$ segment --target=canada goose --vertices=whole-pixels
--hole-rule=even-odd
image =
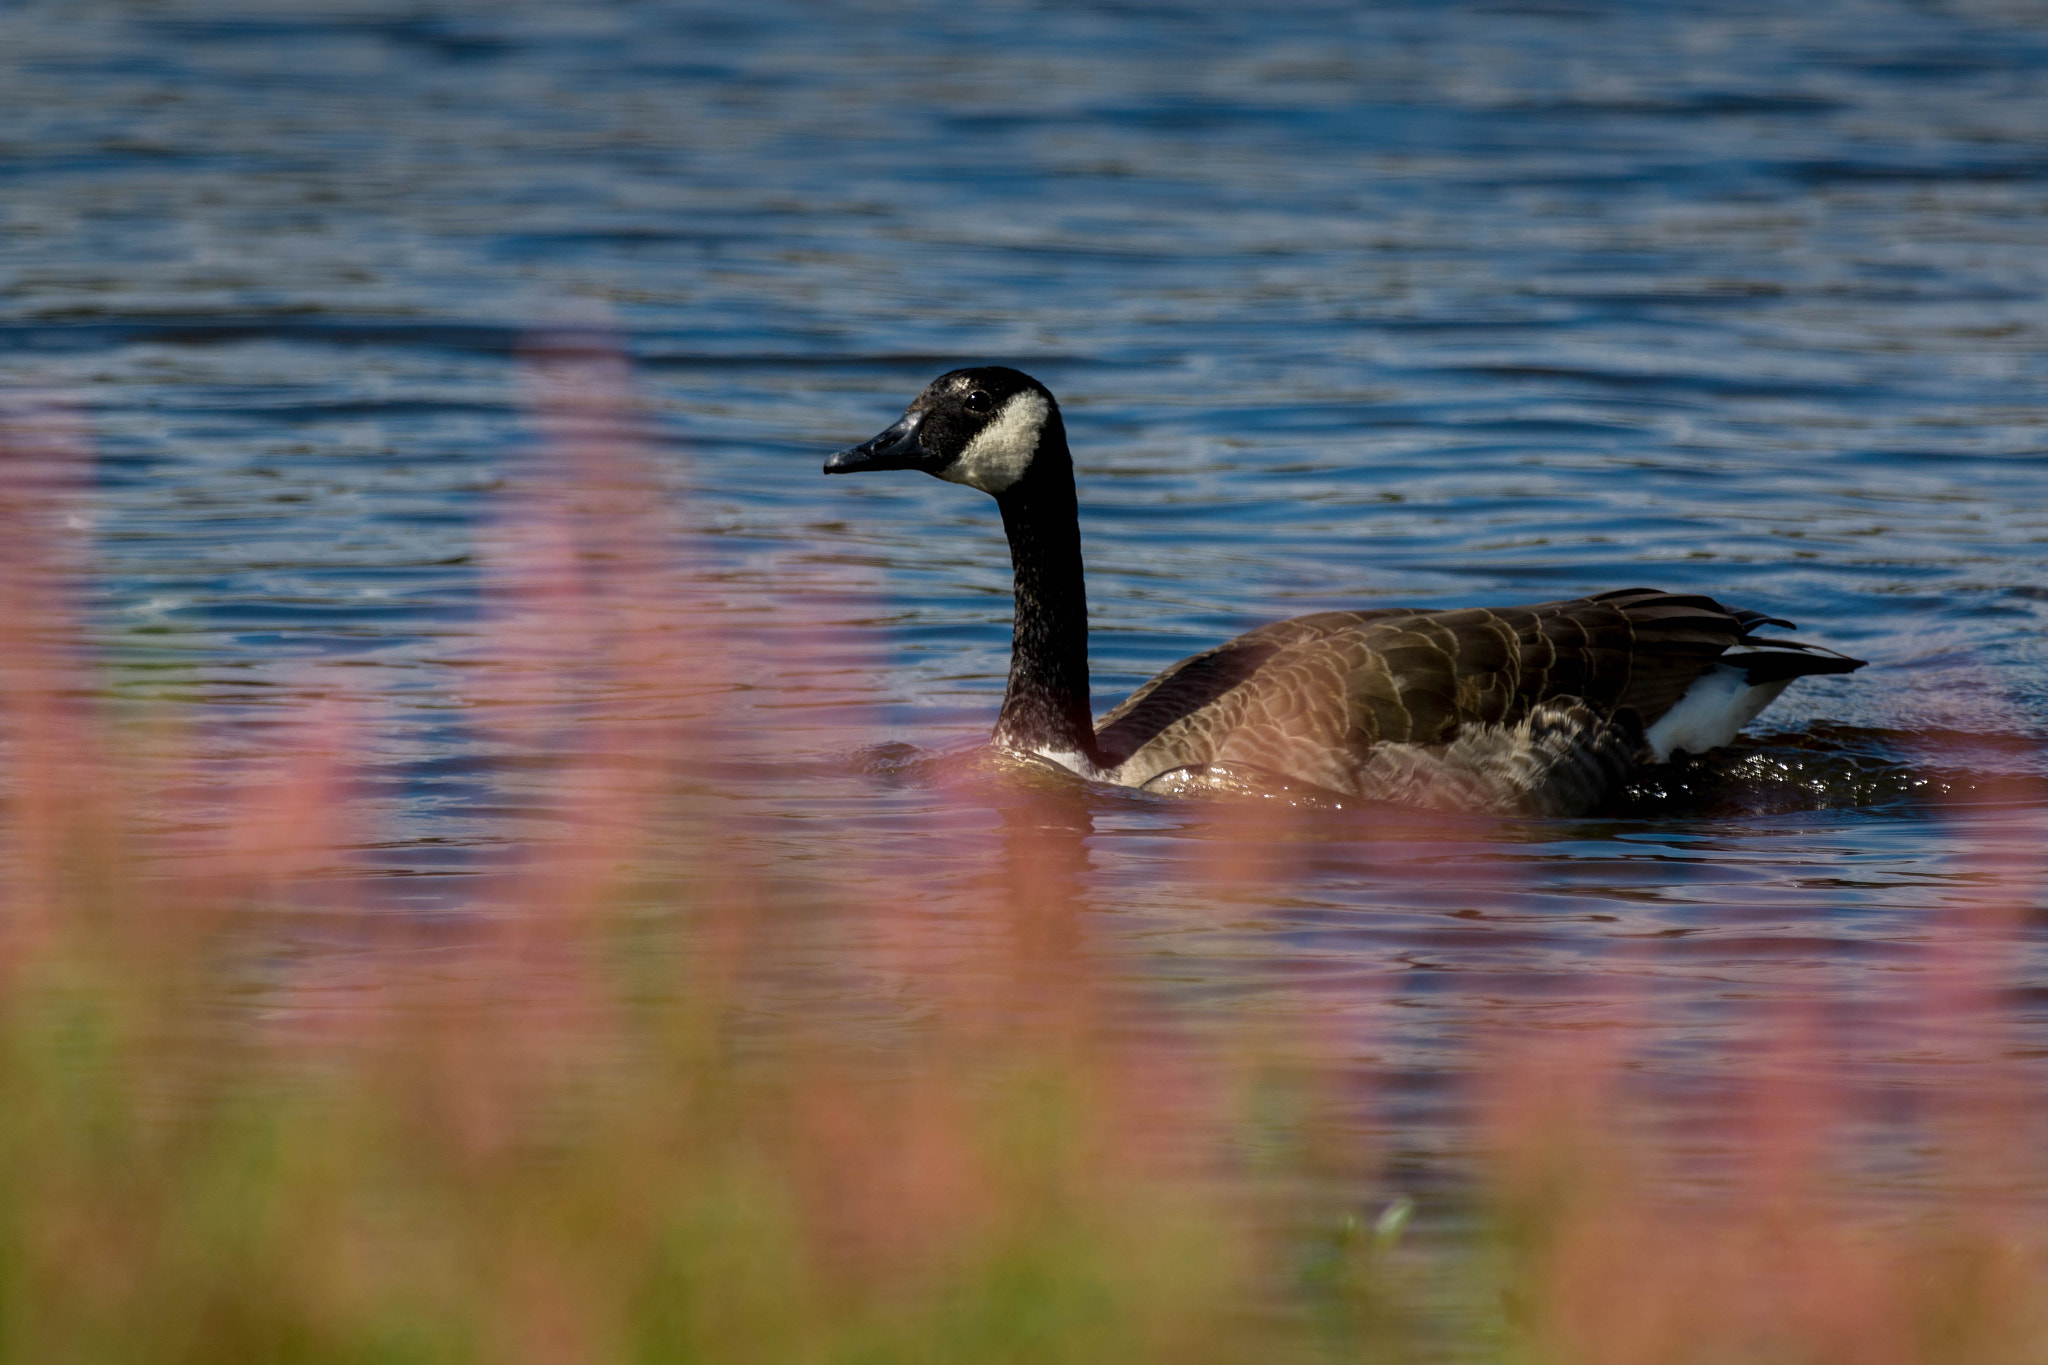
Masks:
[[[1155,791],[1274,790],[1302,784],[1340,795],[1464,809],[1563,814],[1585,812],[1616,791],[1641,764],[1722,746],[1800,675],[1853,672],[1863,661],[1795,641],[1755,638],[1756,628],[1791,624],[1701,597],[1640,587],[1527,606],[1429,611],[1392,608],[1314,613],[1260,627],[1167,668],[1095,724],[1091,719],[1085,591],[1072,461],[1057,400],[1041,383],[1012,368],[961,368],[936,378],[886,431],[828,458],[826,474],[912,468],[992,494],[1002,514],[1016,576],[1013,654],[1006,696],[992,738],[997,747],[1048,760],[1094,781]]]

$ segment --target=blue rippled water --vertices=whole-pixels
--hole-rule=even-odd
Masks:
[[[191,708],[227,757],[255,752],[310,698],[348,696],[383,707],[365,777],[386,828],[334,854],[341,875],[403,882],[400,906],[465,908],[471,852],[543,837],[514,750],[477,720],[496,703],[484,546],[536,472],[532,347],[568,326],[629,356],[649,489],[698,538],[694,572],[732,650],[723,787],[750,856],[786,863],[872,854],[960,796],[916,781],[914,754],[968,746],[991,721],[1008,664],[1007,558],[991,506],[929,479],[822,480],[821,455],[879,429],[934,372],[976,360],[1023,365],[1061,394],[1080,464],[1101,706],[1177,657],[1259,620],[1336,605],[1528,601],[1634,584],[1705,591],[1781,616],[1873,666],[1797,687],[1739,748],[1655,791],[1627,818],[1389,843],[1334,820],[1310,823],[1280,890],[1252,904],[1217,899],[1188,850],[1231,836],[1199,811],[1101,798],[1080,835],[1103,948],[1212,1009],[1316,1016],[1332,1041],[1411,1078],[1402,1141],[1437,1150],[1431,1085],[1482,1021],[1570,1027],[1604,1016],[1615,977],[1660,983],[1649,1065],[1709,1096],[1715,1044],[1741,1036],[1754,1001],[1829,998],[1881,1019],[1898,963],[1969,906],[2023,905],[2032,929],[2000,940],[2015,1028],[2048,1045],[2040,836],[2048,806],[2048,15],[2027,0],[1285,4],[552,3],[19,0],[0,8],[0,355],[13,408],[73,413],[90,442],[88,611],[114,691]],[[952,845],[928,850],[934,911],[972,912]],[[1876,1023],[1851,1049],[1874,1058],[1892,1044]]]

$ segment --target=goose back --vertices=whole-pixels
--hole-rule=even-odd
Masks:
[[[1857,662],[1795,642],[1758,640],[1752,631],[1777,620],[1728,608],[1708,597],[1635,587],[1590,597],[1522,606],[1434,611],[1395,609],[1324,612],[1265,625],[1170,667],[1102,718],[1097,744],[1119,780],[1136,787],[1177,768],[1218,763],[1264,769],[1337,791],[1359,793],[1369,755],[1382,746],[1446,747],[1464,731],[1509,734],[1548,703],[1583,708],[1574,714],[1590,727],[1618,721],[1632,734],[1656,723],[1733,648],[1760,685],[1787,682],[1802,674],[1847,671]]]

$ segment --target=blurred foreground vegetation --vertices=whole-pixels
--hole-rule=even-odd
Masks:
[[[690,637],[623,446],[557,393],[551,430],[568,474],[505,520],[501,623],[533,666],[496,690],[540,698],[499,725],[544,761],[526,776],[564,832],[551,848],[495,850],[470,867],[460,914],[398,914],[336,861],[377,836],[350,781],[354,717],[312,708],[283,728],[264,763],[228,770],[162,718],[108,715],[64,604],[61,451],[18,436],[0,538],[0,858],[0,1360],[31,1362],[715,1362],[719,1365],[1485,1360],[1543,1365],[1974,1364],[2048,1361],[2048,1233],[2040,1219],[2047,1102],[1995,1029],[1974,1040],[1975,1077],[1916,1112],[1910,1178],[1872,1179],[1866,1120],[1796,1019],[1731,1066],[1716,1144],[1657,1109],[1616,1036],[1504,1039],[1470,1067],[1471,1152],[1438,1194],[1411,1202],[1359,1126],[1331,1116],[1362,1062],[1321,1072],[1281,1035],[1231,1037],[1093,960],[1065,793],[983,792],[991,867],[963,926],[916,906],[917,868],[790,883],[730,863],[715,787],[690,769],[704,713],[609,730],[607,717],[717,669],[716,639]],[[1948,1040],[2004,988],[1980,956],[1930,955],[1922,971],[1928,1027]],[[850,1008],[836,976],[892,982],[902,1010],[883,1019]],[[600,707],[550,712],[548,687],[571,665]],[[1216,885],[1256,896],[1259,868],[1218,866]],[[653,849],[687,881],[648,879]]]
[[[990,886],[987,950],[932,976],[913,1012],[884,1026],[846,1020],[754,951],[779,910],[757,886],[651,928],[619,884],[515,872],[498,883],[492,913],[431,932],[330,912],[317,950],[279,924],[277,845],[224,831],[203,874],[165,875],[90,790],[49,809],[15,803],[0,1055],[0,1359],[43,1362],[1045,1361],[2034,1362],[2048,1357],[2048,1265],[2038,1213],[2038,1095],[1988,1095],[1944,1130],[1937,1185],[1882,1208],[1848,1194],[1829,1150],[1843,1123],[1789,1045],[1746,1092],[1744,1164],[1719,1174],[1712,1199],[1631,1102],[1626,1066],[1597,1043],[1506,1052],[1473,1099],[1484,1159],[1458,1233],[1415,1234],[1408,1202],[1379,1192],[1365,1138],[1315,1126],[1315,1078],[1281,1065],[1256,1042],[1197,1044],[1163,1016],[1141,1031],[1105,983],[1043,945],[1068,907]],[[918,932],[872,902],[836,909],[871,930],[865,970],[920,971]],[[318,819],[318,778],[251,821]]]

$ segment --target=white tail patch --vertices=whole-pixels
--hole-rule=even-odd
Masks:
[[[998,414],[973,439],[952,463],[938,473],[939,478],[973,487],[992,494],[1002,493],[1024,475],[1037,451],[1040,434],[1050,408],[1045,396],[1028,388],[1013,395]]]
[[[1658,761],[1668,761],[1674,753],[1701,754],[1730,742],[1740,729],[1770,704],[1791,684],[1792,678],[1752,685],[1741,668],[1722,662],[1696,680],[1674,706],[1647,730],[1645,738]]]

